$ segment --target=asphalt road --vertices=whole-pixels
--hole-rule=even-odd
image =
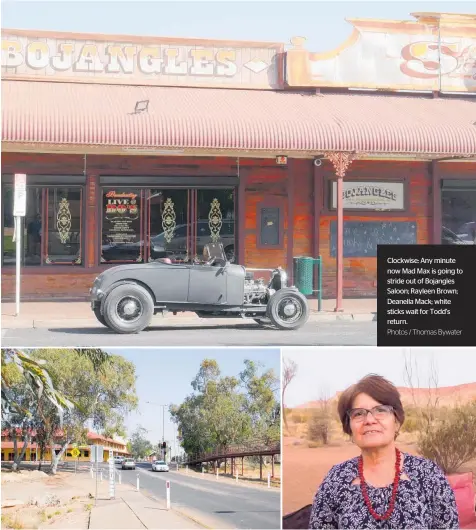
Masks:
[[[218,485],[213,479],[203,478],[198,474],[190,472],[187,476],[184,471],[163,473],[151,472],[151,464],[138,463],[135,471],[131,470],[122,470],[122,482],[135,485],[138,472],[141,492],[165,501],[166,497],[166,481],[170,481],[170,491],[171,507],[192,518],[203,525],[213,528],[271,529],[279,529],[281,524],[280,507],[280,490],[274,488],[241,486],[230,481],[218,480]]]
[[[188,346],[350,346],[376,346],[376,322],[352,322],[342,321],[320,322],[309,322],[299,330],[291,331],[282,331],[270,328],[262,328],[254,324],[244,323],[229,325],[204,325],[200,320],[200,325],[193,323],[179,323],[172,325],[151,327],[138,334],[128,335],[116,334],[103,327],[60,327],[17,329],[2,329],[2,347],[89,347]]]

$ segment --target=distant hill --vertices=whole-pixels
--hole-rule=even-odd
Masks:
[[[472,383],[447,387],[441,387],[437,389],[419,388],[412,389],[405,387],[397,387],[401,397],[402,403],[406,406],[416,403],[419,407],[425,405],[430,398],[433,403],[436,396],[440,406],[454,406],[460,404],[466,404],[476,399],[476,383]],[[293,408],[298,409],[307,408],[316,408],[321,406],[322,400],[316,400],[304,403]],[[330,402],[337,402],[342,392],[340,391],[330,398]]]

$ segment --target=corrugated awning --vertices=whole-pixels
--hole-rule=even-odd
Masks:
[[[476,155],[476,100],[469,98],[429,98],[424,96],[361,94],[306,94],[270,91],[132,86],[7,80],[2,82],[3,101],[2,112],[4,142],[62,145],[162,148],[213,150],[294,152],[355,151],[372,153]],[[134,113],[138,101],[149,101],[147,111]]]

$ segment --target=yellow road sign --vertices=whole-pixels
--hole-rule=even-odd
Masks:
[[[75,458],[79,457],[81,453],[80,454],[80,450],[78,448],[74,448],[71,452],[72,457]]]

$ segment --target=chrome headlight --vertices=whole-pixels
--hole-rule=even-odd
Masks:
[[[281,280],[281,288],[283,288],[287,287],[288,283],[288,276],[286,271],[282,269],[279,269],[279,272]]]

